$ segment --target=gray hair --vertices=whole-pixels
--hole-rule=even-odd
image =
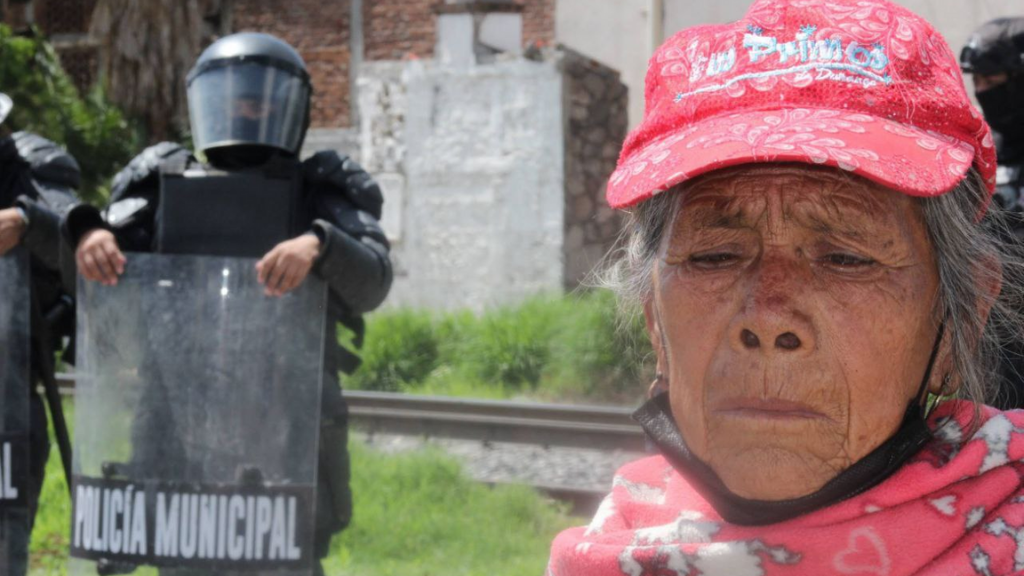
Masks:
[[[987,217],[979,221],[980,209],[990,197],[986,185],[976,170],[971,169],[966,177],[949,193],[934,198],[920,198],[924,220],[934,251],[939,277],[939,311],[945,321],[944,344],[950,352],[952,365],[946,377],[959,396],[981,404],[994,399],[999,385],[998,369],[1001,356],[1017,348],[1024,339],[1024,258],[1003,213],[993,206]],[[627,315],[639,314],[641,306],[652,297],[653,277],[664,235],[675,214],[681,187],[677,187],[641,203],[629,212],[619,249],[610,255],[611,261],[599,281],[601,285],[618,293],[621,310]],[[987,324],[977,312],[985,303],[992,307]],[[1002,290],[994,300],[985,286],[998,286],[1001,281]]]

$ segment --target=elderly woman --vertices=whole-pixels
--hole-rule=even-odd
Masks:
[[[1021,261],[1005,254],[986,215],[996,172],[990,132],[965,95],[956,60],[943,39],[923,19],[885,0],[761,0],[739,22],[681,31],[655,53],[647,79],[646,117],[627,142],[607,193],[612,206],[629,210],[628,247],[617,268],[620,287],[642,305],[657,361],[657,395],[635,415],[662,454],[624,467],[591,525],[563,532],[553,544],[550,576],[659,575],[719,576],[860,574],[867,575],[1024,575],[1024,412],[1001,413],[983,406],[999,336],[1019,332],[1020,282],[1010,281]]]

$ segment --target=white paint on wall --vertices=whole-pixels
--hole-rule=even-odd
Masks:
[[[383,173],[375,176],[382,193],[385,208],[382,213],[381,226],[388,240],[394,244],[401,244],[403,236],[404,211],[406,202],[405,196],[407,187],[404,175],[399,173]]]
[[[369,166],[384,165],[384,156],[402,156],[393,176],[385,177],[386,211],[399,211],[401,222],[386,224],[391,230],[396,276],[388,305],[430,308],[468,308],[476,310],[518,301],[532,294],[562,290],[564,205],[564,157],[562,77],[554,64],[515,60],[461,70],[418,63],[397,64],[402,72],[369,65],[360,81],[360,103],[370,119],[377,111],[368,107],[386,102],[390,115],[402,118],[398,145],[386,152],[375,147],[380,138],[364,126],[363,150]]]
[[[522,14],[518,12],[493,12],[482,15],[479,19],[479,42],[490,49],[509,54],[518,55],[522,53],[523,38],[522,33],[523,29]]]
[[[440,14],[437,20],[437,40],[435,52],[438,61],[445,65],[457,67],[466,67],[475,64],[476,60],[474,47],[475,37],[475,27],[473,16],[468,13],[455,13],[451,14]]]

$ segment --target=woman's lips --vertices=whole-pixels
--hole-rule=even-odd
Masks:
[[[804,420],[829,419],[826,415],[805,404],[786,400],[778,399],[737,398],[724,401],[712,411],[723,416],[761,420]]]

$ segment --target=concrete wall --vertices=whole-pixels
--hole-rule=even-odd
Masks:
[[[630,91],[630,126],[638,124],[643,112],[643,84],[652,42],[651,7],[657,2],[662,2],[663,10],[662,38],[667,38],[679,30],[700,24],[729,22],[741,18],[753,0],[558,0],[556,12],[556,36],[557,40],[620,71]],[[972,30],[986,21],[1001,16],[1024,16],[1024,0],[896,0],[901,4],[925,17],[943,33],[957,55]]]
[[[363,164],[379,178],[385,193],[385,227],[393,242],[396,279],[388,304],[392,306],[483,309],[490,306],[517,301],[528,295],[562,289],[564,173],[562,77],[554,64],[518,60],[456,71],[421,62],[368,64],[359,78]]]
[[[304,159],[321,150],[334,150],[341,154],[345,154],[359,161],[360,157],[360,142],[357,129],[349,128],[309,128],[300,155]]]

